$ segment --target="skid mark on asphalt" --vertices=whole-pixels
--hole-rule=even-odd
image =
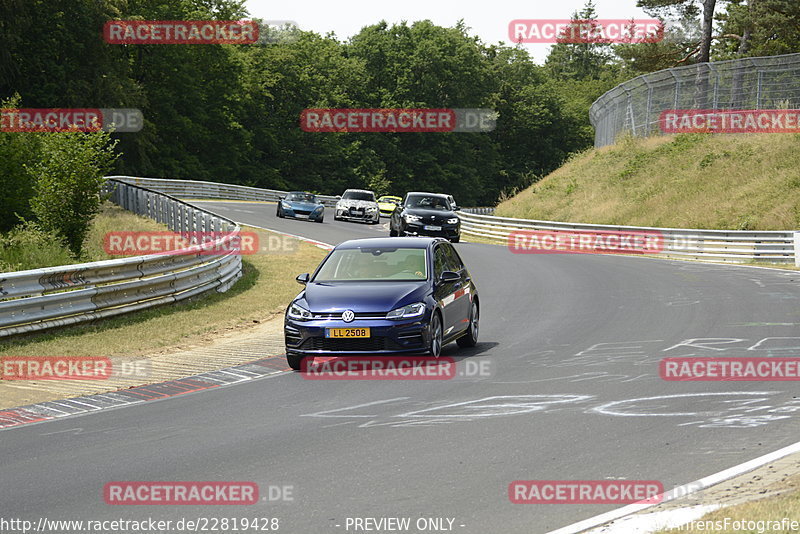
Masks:
[[[203,373],[194,376],[105,393],[96,394],[61,400],[44,402],[0,411],[0,431],[28,424],[37,423],[99,411],[106,409],[143,403],[253,380],[289,370],[282,356],[272,356],[225,369]]]
[[[676,427],[693,426],[697,428],[755,428],[792,418],[800,409],[800,399],[779,399],[783,391],[764,391],[750,392],[732,391],[734,392],[686,393],[607,401],[588,408],[585,404],[602,402],[595,396],[576,394],[526,395],[502,395],[431,406],[409,410],[407,404],[422,404],[405,397],[381,400],[301,415],[301,417],[348,419],[322,428],[354,424],[359,428],[424,426],[481,421],[490,418],[549,414],[566,410],[579,410],[585,414],[616,418],[625,417],[673,418]],[[691,407],[691,411],[686,409],[687,404]]]

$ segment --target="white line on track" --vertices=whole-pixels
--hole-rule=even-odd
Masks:
[[[609,522],[681,497],[698,492],[747,472],[795,453],[800,452],[800,441],[791,445],[741,464],[675,488],[664,494],[663,498],[659,503],[633,504],[622,507],[552,531],[548,534],[574,534],[603,525]]]

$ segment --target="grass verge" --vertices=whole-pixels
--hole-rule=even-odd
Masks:
[[[693,533],[704,532],[754,534],[763,534],[767,532],[774,534],[783,534],[796,533],[800,528],[800,496],[800,475],[796,475],[781,484],[789,490],[781,495],[765,499],[758,500],[723,508],[707,514],[692,523],[679,527],[658,531],[662,533]],[[791,527],[787,522],[795,521],[795,529]]]
[[[498,206],[495,214],[499,216],[603,224],[707,229],[760,230],[786,230],[800,227],[800,134],[746,134],[740,135],[682,134],[647,139],[625,138],[615,145],[586,151],[571,158],[565,165]]]
[[[167,348],[199,342],[207,333],[243,329],[267,320],[282,313],[287,303],[301,288],[293,280],[298,273],[312,271],[325,255],[325,251],[297,240],[289,240],[296,245],[290,250],[244,256],[244,275],[227,293],[211,293],[200,298],[105,320],[92,324],[71,327],[43,333],[20,339],[0,341],[0,356],[131,356],[144,355]],[[251,228],[242,229],[259,232],[264,240],[270,234]]]

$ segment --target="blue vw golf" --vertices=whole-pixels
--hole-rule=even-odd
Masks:
[[[284,328],[287,359],[291,369],[299,370],[303,359],[320,355],[426,353],[438,357],[444,344],[455,340],[461,348],[476,346],[479,329],[479,300],[476,288],[465,265],[454,247],[444,238],[372,238],[346,241],[335,247],[312,274],[300,274],[296,280],[306,286],[287,308]]]

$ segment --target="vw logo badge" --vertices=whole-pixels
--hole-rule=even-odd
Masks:
[[[343,321],[348,323],[353,321],[355,317],[355,313],[351,310],[346,310],[342,313],[342,317],[341,315]]]

